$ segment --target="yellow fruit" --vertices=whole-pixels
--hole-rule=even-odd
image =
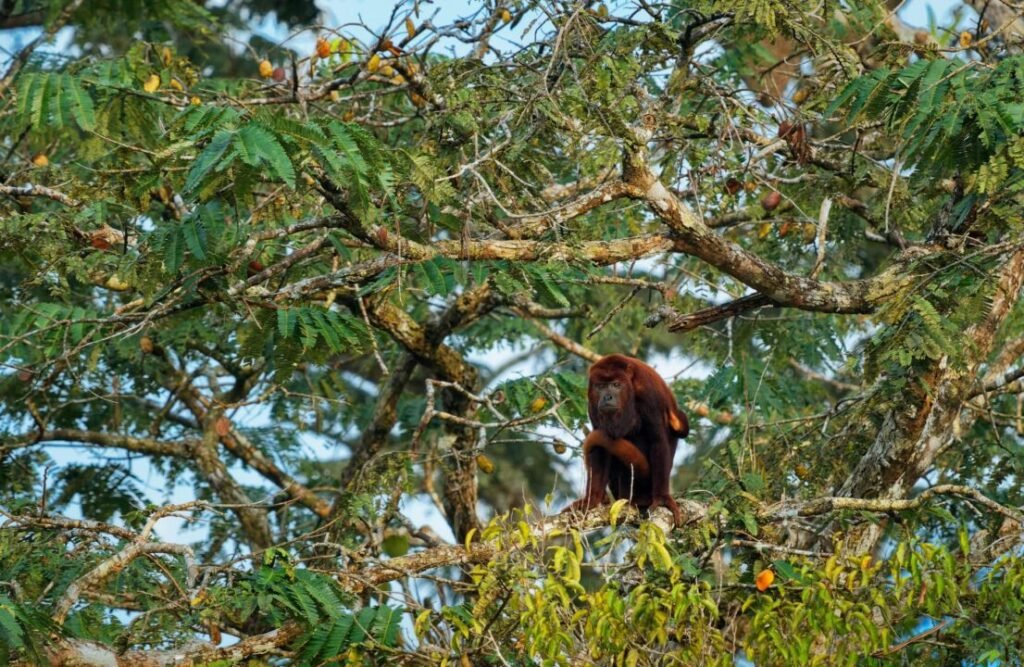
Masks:
[[[369,59],[366,66],[367,70],[371,73],[375,72],[379,69],[381,62],[380,55],[375,53]]]
[[[771,223],[765,222],[759,226],[757,235],[759,239],[763,239],[769,235],[772,229]]]
[[[32,164],[38,167],[45,167],[49,165],[49,161],[47,156],[43,153],[38,153],[31,158]]]
[[[119,277],[117,274],[113,274],[106,282],[106,287],[115,291],[124,291],[129,289],[130,285]]]
[[[190,100],[190,102],[193,106],[197,106],[201,104],[201,99],[197,96],[192,96]]]
[[[416,30],[415,26],[413,22],[410,17],[406,17],[405,22],[405,27],[409,38],[415,37]]]
[[[607,18],[609,14],[609,11],[606,5],[603,3],[598,6],[597,15],[602,18]]]
[[[959,36],[959,43],[962,48],[966,48],[970,47],[973,41],[973,35],[968,31],[962,31]]]
[[[510,12],[507,8],[502,8],[500,11],[500,17],[503,22],[507,24],[512,21],[512,16]]]
[[[150,93],[156,92],[159,88],[160,84],[160,79],[159,75],[155,74],[151,74],[148,78],[143,85],[144,91]]]
[[[326,58],[330,56],[331,52],[331,47],[327,40],[323,38],[318,38],[316,42],[316,54],[321,58]]]
[[[263,59],[259,64],[259,73],[261,77],[265,78],[269,78],[272,76],[274,68],[269,60]]]
[[[414,105],[418,107],[422,107],[427,104],[427,100],[423,97],[415,92],[410,92],[410,98]]]
[[[793,100],[794,104],[800,105],[806,100],[809,94],[808,89],[804,88],[799,88],[793,95]]]
[[[553,448],[556,454],[563,454],[567,451],[567,447],[565,443],[559,440],[553,440]]]
[[[163,47],[161,54],[161,58],[164,66],[169,66],[172,61],[172,54],[171,50],[167,47]]]
[[[546,403],[546,399],[542,396],[541,396],[534,399],[531,403],[529,407],[530,411],[536,413],[541,411],[545,407]]]
[[[183,91],[184,89],[183,85],[176,79],[172,78],[170,81],[170,87],[178,91]]]
[[[493,462],[483,454],[478,454],[476,457],[476,462],[481,472],[488,475],[494,472],[495,467]]]
[[[139,346],[141,351],[145,354],[150,354],[154,352],[155,346],[151,338],[147,336],[143,336],[139,341]]]
[[[758,590],[762,592],[766,591],[770,587],[774,580],[775,576],[773,571],[769,569],[760,571],[755,580],[755,584]]]
[[[386,65],[379,66],[378,73],[385,77],[393,77],[396,73],[393,67]]]

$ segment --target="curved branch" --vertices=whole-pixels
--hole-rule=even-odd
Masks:
[[[810,311],[844,313],[865,313],[873,311],[878,305],[911,285],[914,277],[907,273],[903,262],[898,262],[873,278],[843,282],[824,282],[793,274],[720,236],[661,183],[638,154],[628,156],[627,177],[635,189],[635,196],[646,202],[654,214],[672,230],[676,239],[675,249],[703,260],[754,289],[776,304]]]
[[[100,584],[124,569],[136,558],[145,555],[158,553],[179,555],[184,557],[189,566],[190,572],[195,572],[193,550],[186,545],[155,542],[137,542],[128,546],[113,556],[103,561],[90,571],[73,582],[57,602],[52,617],[57,624],[62,624],[72,607],[86,589]],[[192,582],[188,582],[191,589]]]

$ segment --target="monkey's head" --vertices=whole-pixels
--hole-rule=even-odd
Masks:
[[[588,398],[590,416],[593,426],[603,430],[612,438],[622,437],[634,429],[638,423],[633,366],[626,358],[619,355],[611,355],[601,359],[592,366],[589,373]]]

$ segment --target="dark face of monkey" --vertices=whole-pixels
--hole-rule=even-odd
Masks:
[[[621,380],[616,379],[610,382],[596,384],[595,387],[598,399],[598,411],[602,413],[619,412],[624,404],[624,398],[623,393],[625,385]]]

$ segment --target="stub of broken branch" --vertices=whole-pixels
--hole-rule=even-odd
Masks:
[[[776,305],[773,301],[764,295],[759,293],[746,296],[718,305],[703,309],[687,314],[681,314],[673,309],[666,306],[658,309],[646,319],[645,326],[653,327],[667,320],[669,332],[685,332],[748,312],[762,308]]]

